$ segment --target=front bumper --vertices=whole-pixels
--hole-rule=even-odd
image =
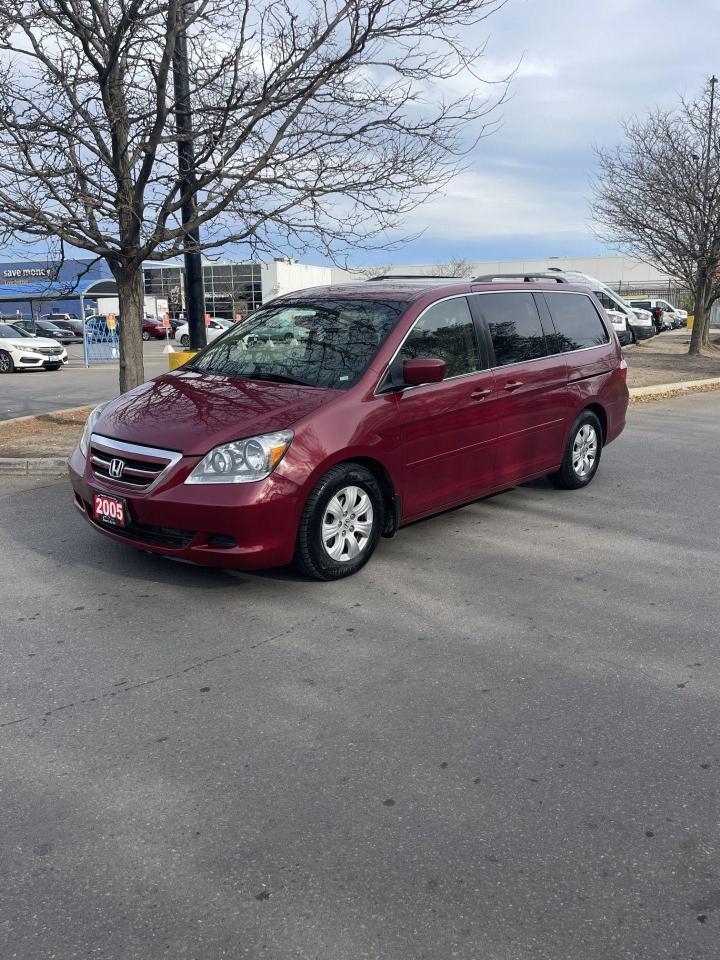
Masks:
[[[653,326],[646,326],[632,325],[633,332],[638,340],[648,339],[656,335],[656,328]]]
[[[17,369],[32,369],[53,368],[68,362],[67,352],[65,350],[60,354],[49,355],[45,354],[21,354],[14,362]]]
[[[74,504],[93,529],[114,540],[139,549],[202,565],[251,570],[289,564],[293,559],[299,519],[304,503],[304,496],[295,483],[274,473],[267,480],[249,484],[185,485],[183,480],[198,461],[198,457],[184,457],[164,475],[162,481],[150,491],[142,493],[124,489],[95,475],[78,447],[68,461],[69,474],[74,493]],[[131,525],[125,530],[97,522],[92,517],[93,492],[122,498],[127,505]]]

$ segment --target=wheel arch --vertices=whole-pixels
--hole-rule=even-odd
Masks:
[[[584,409],[589,411],[595,414],[600,422],[602,433],[602,442],[604,447],[606,441],[608,424],[607,418],[607,414],[603,406],[599,403],[589,403]]]
[[[338,466],[353,464],[364,467],[374,476],[382,491],[385,510],[385,521],[382,533],[385,538],[394,536],[401,523],[402,515],[401,501],[398,495],[391,475],[385,464],[376,458],[363,453],[353,455],[345,450],[345,455],[338,459],[329,460],[322,464],[314,473],[310,489],[314,488],[321,478],[331,469]]]

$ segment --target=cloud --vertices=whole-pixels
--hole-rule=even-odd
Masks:
[[[675,103],[681,94],[697,94],[717,65],[716,34],[706,26],[716,21],[720,8],[719,0],[695,0],[691,3],[678,3],[674,0],[607,0],[594,4],[572,0],[513,0],[481,26],[472,41],[478,43],[490,33],[486,57],[477,66],[478,75],[499,82],[520,61],[498,131],[482,142],[469,160],[471,168],[457,177],[444,196],[429,203],[413,214],[404,227],[426,230],[422,240],[402,252],[406,263],[415,249],[426,252],[433,239],[443,248],[454,236],[457,255],[470,254],[470,246],[496,236],[506,249],[513,236],[517,236],[517,257],[545,236],[563,232],[578,238],[579,247],[593,234],[588,217],[589,181],[595,167],[594,145],[620,142],[622,118]],[[477,81],[469,76],[454,82],[457,92],[477,90]]]
[[[507,172],[470,171],[457,176],[448,191],[415,211],[405,223],[409,233],[425,229],[427,237],[442,239],[455,238],[458,242],[475,241],[485,235],[502,236],[571,230],[578,228],[577,205],[583,199],[574,192],[569,193],[541,190],[535,186],[527,170],[522,168]]]

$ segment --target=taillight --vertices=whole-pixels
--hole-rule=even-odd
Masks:
[[[624,357],[623,357],[620,362],[619,368],[622,379],[625,380],[627,379],[627,374],[628,366],[626,361]]]

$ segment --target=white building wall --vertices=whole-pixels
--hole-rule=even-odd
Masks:
[[[550,267],[579,271],[595,277],[612,287],[621,284],[658,284],[667,282],[670,278],[667,273],[632,257],[620,256],[600,256],[587,258],[555,257],[540,259],[530,259],[477,261],[473,263],[473,275],[512,273],[520,274],[545,271]],[[391,272],[399,274],[435,274],[439,264],[395,265]]]
[[[264,303],[278,296],[309,287],[329,285],[332,281],[332,273],[331,268],[298,263],[293,261],[277,260],[261,264],[262,298]]]

